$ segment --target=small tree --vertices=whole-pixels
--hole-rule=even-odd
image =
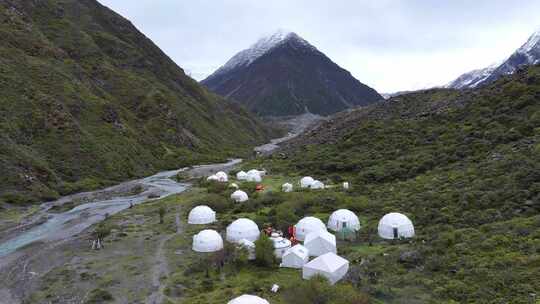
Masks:
[[[162,224],[164,223],[164,218],[166,211],[165,207],[164,206],[160,206],[159,211],[159,215],[160,219],[159,223]]]
[[[257,265],[266,267],[270,267],[274,266],[276,262],[274,252],[274,246],[272,241],[265,233],[261,233],[260,237],[255,243],[255,261]]]
[[[110,235],[111,229],[110,227],[105,224],[101,224],[96,227],[96,228],[92,234],[94,239],[92,243],[92,249],[98,250],[104,248],[104,246],[103,242],[104,238]]]

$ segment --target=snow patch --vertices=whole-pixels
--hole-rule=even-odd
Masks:
[[[254,44],[247,49],[241,51],[235,55],[230,59],[210,77],[225,73],[238,68],[247,66],[249,65],[269,51],[287,41],[293,40],[300,45],[312,49],[316,50],[311,44],[293,32],[283,30],[279,30],[271,35],[261,38]]]

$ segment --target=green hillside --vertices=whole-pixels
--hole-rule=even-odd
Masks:
[[[417,235],[413,242],[400,244],[391,255],[362,255],[366,260],[355,270],[361,274],[356,286],[374,298],[388,303],[534,303],[540,289],[540,139],[540,67],[536,66],[504,78],[485,88],[465,91],[433,90],[400,96],[386,102],[337,116],[292,142],[272,158],[259,160],[257,164],[274,174],[295,175],[310,175],[331,184],[347,180],[352,183],[352,190],[346,199],[331,200],[331,210],[343,207],[356,211],[363,220],[364,232],[370,235],[377,229],[377,222],[385,213],[393,211],[405,213],[414,221]],[[303,213],[316,211],[327,204],[322,194],[319,200],[305,201]],[[417,298],[425,293],[425,300],[415,301],[406,299]]]
[[[0,0],[0,123],[0,199],[15,203],[54,198],[61,194],[98,187],[113,182],[154,173],[159,170],[177,168],[196,163],[215,161],[247,152],[249,146],[266,141],[268,135],[259,121],[251,117],[239,106],[230,104],[201,87],[128,21],[94,0],[67,0],[21,1]]]

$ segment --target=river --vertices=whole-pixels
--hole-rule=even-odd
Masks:
[[[15,230],[8,239],[0,244],[0,257],[6,256],[25,246],[38,241],[57,241],[67,239],[80,233],[89,227],[103,220],[108,216],[115,214],[130,207],[130,206],[180,193],[189,188],[190,184],[177,182],[172,178],[182,171],[189,171],[192,176],[203,176],[221,170],[227,171],[241,162],[240,158],[221,164],[203,165],[171,171],[164,171],[148,177],[126,182],[101,190],[70,195],[51,202],[42,203],[40,213],[33,218],[47,218],[44,222],[34,225],[27,229],[21,228]],[[62,213],[50,213],[52,206],[58,206],[73,201],[88,201]],[[129,190],[139,186],[143,191],[136,194],[129,194]]]

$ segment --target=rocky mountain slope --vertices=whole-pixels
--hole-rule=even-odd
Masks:
[[[0,122],[0,200],[11,202],[23,202],[39,199],[49,199],[65,193],[103,186],[108,183],[152,173],[158,170],[180,167],[198,162],[214,161],[246,151],[248,146],[266,141],[268,135],[259,121],[250,117],[243,108],[225,101],[200,86],[127,20],[93,0],[44,0],[26,1],[0,0]]]
[[[497,63],[483,69],[480,69],[469,72],[462,75],[447,85],[448,88],[454,88],[458,89],[467,88],[472,88],[491,83],[505,75],[511,74],[521,67],[540,63],[540,30],[531,35],[525,44],[518,49],[507,59],[501,63]]]
[[[540,244],[540,66],[534,66],[503,77],[488,85],[472,90],[437,89],[402,95],[374,105],[333,116],[304,134],[291,140],[271,158],[260,160],[258,165],[273,173],[281,172],[295,176],[310,175],[329,184],[351,181],[351,195],[354,199],[336,205],[332,201],[332,208],[350,208],[366,218],[377,219],[387,212],[402,212],[411,217],[415,225],[416,239],[397,248],[394,256],[382,256],[364,261],[359,271],[369,276],[359,287],[374,297],[392,303],[410,302],[406,298],[423,294],[424,300],[418,303],[458,303],[462,302],[495,303],[509,301],[513,303],[528,303],[540,284],[537,280]],[[377,221],[372,221],[361,227],[376,227]]]
[[[280,31],[273,35],[261,39],[251,47],[238,53],[214,73],[200,82],[216,93],[244,104],[252,111],[263,116],[278,116],[297,115],[308,112],[323,115],[335,113],[351,107],[367,105],[383,99],[376,91],[358,81],[347,71],[341,68],[313,46],[299,36],[294,33]]]

